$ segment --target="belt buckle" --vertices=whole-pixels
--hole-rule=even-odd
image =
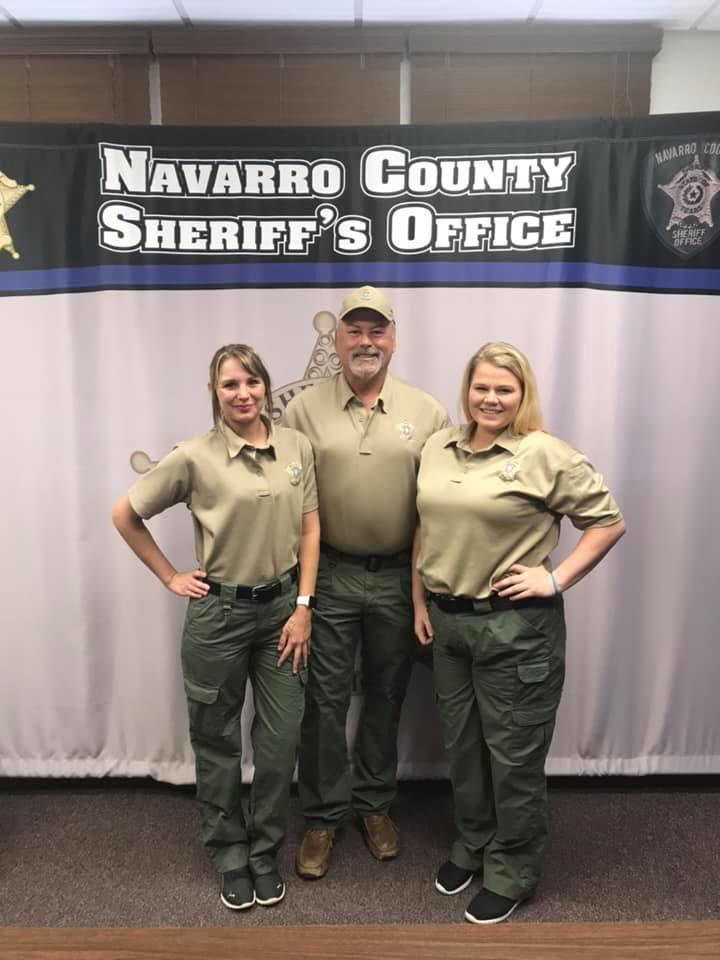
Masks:
[[[272,580],[253,586],[251,589],[251,601],[255,602],[259,602],[264,595],[274,589],[279,584],[279,580]]]
[[[366,569],[370,572],[376,572],[381,569],[382,563],[382,558],[376,555],[372,556],[369,556],[366,561]]]
[[[479,614],[488,614],[493,612],[496,608],[495,608],[492,596],[488,597],[489,598],[472,600],[472,604],[473,612]]]

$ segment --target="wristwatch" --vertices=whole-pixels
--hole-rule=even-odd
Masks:
[[[304,606],[310,608],[316,608],[316,597],[313,595],[298,595],[296,598],[296,606]]]

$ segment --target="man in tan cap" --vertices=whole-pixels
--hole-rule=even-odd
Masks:
[[[295,396],[286,409],[284,423],[305,433],[313,445],[316,461],[322,542],[307,694],[299,757],[299,791],[308,829],[297,852],[296,865],[299,876],[317,879],[327,873],[336,830],[354,813],[359,817],[370,852],[379,860],[393,859],[399,851],[398,832],[388,813],[397,791],[397,735],[400,713],[411,671],[415,648],[411,599],[410,552],[416,521],[416,478],[421,450],[428,437],[449,424],[446,411],[432,396],[387,374],[396,343],[395,319],[385,294],[369,285],[350,292],[342,302],[334,345],[343,372]],[[362,655],[363,702],[350,772],[345,731],[358,644]]]

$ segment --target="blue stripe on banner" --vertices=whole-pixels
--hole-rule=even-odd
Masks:
[[[0,272],[0,293],[37,293],[112,288],[148,288],[340,286],[371,282],[378,285],[454,285],[553,286],[572,285],[665,291],[720,292],[720,269],[664,268],[565,262],[501,262],[425,261],[407,262],[204,264],[200,263],[174,264],[106,265],[89,267]]]

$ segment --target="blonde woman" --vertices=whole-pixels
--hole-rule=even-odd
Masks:
[[[465,911],[467,921],[482,924],[504,921],[537,886],[546,834],[546,789],[544,769],[564,680],[565,630],[562,594],[586,576],[625,532],[623,517],[601,478],[583,454],[544,430],[535,379],[525,355],[508,343],[488,343],[469,358],[460,393],[467,423],[435,433],[423,450],[418,479],[418,513],[413,590],[416,635],[422,644],[433,644],[435,682],[455,804],[457,838],[435,879],[436,890],[447,895],[459,894],[481,873],[482,886]],[[557,566],[551,561],[564,515],[582,532],[574,549]]]
[[[258,353],[242,343],[218,348],[211,361],[209,387],[215,426],[207,433],[178,445],[148,473],[139,479],[113,509],[113,520],[122,537],[169,591],[189,600],[182,640],[182,663],[189,715],[190,735],[196,759],[197,796],[201,813],[203,839],[211,860],[222,879],[221,901],[232,910],[277,904],[285,895],[285,884],[277,870],[276,855],[286,832],[290,788],[304,703],[305,679],[319,550],[319,526],[312,450],[306,438],[294,430],[272,425],[271,382]],[[193,519],[198,567],[179,572],[156,543],[144,521],[177,503],[187,504]],[[248,677],[252,685],[255,710],[252,732],[255,771],[246,819],[241,804],[242,709]]]

